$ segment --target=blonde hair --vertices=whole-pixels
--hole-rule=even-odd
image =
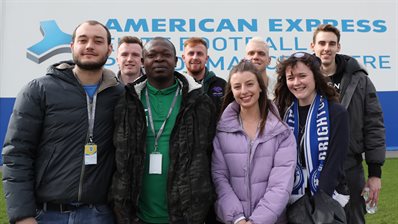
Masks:
[[[256,43],[263,44],[266,50],[267,55],[269,55],[269,46],[266,41],[262,40],[264,39],[258,36],[254,36],[253,38],[249,40],[246,46],[247,49],[247,46],[251,43]]]

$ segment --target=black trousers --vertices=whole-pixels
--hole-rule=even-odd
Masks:
[[[350,199],[348,203],[345,207],[348,224],[365,224],[365,217],[364,217],[366,213],[365,202],[364,198],[361,195],[365,182],[364,172],[361,162],[359,164],[345,171],[347,183],[350,191]]]

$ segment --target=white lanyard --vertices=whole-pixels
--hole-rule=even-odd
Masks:
[[[151,107],[149,99],[149,96],[147,88],[145,89],[146,99],[146,104],[147,104],[149,120],[152,132],[155,137],[154,150],[154,152],[158,152],[158,141],[161,135],[162,134],[166,123],[171,114],[176,102],[180,87],[178,86],[176,91],[171,105],[167,115],[160,128],[157,134],[156,135],[154,125]]]

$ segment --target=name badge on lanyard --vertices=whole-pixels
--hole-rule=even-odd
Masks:
[[[84,148],[84,152],[85,156],[84,157],[85,165],[96,165],[97,163],[97,145],[93,143],[87,143]]]
[[[149,165],[149,174],[162,174],[162,154],[158,152],[155,152],[150,154]]]
[[[98,153],[97,146],[98,145],[93,142],[93,137],[94,123],[96,106],[97,94],[97,92],[95,92],[92,103],[90,103],[90,99],[88,95],[86,94],[87,101],[88,119],[89,128],[88,133],[89,134],[88,143],[85,144],[84,149],[84,164],[87,165],[96,165],[97,163],[97,157]]]
[[[162,155],[158,150],[158,141],[163,132],[164,129],[167,121],[171,115],[173,109],[175,105],[180,88],[178,86],[176,91],[171,105],[165,120],[163,122],[157,134],[156,133],[155,131],[153,119],[152,112],[149,100],[149,96],[147,88],[146,91],[146,102],[148,110],[149,120],[151,130],[155,138],[154,151],[155,152],[150,153],[149,162],[149,174],[162,174]]]

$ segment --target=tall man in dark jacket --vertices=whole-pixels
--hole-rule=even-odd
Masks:
[[[188,75],[194,78],[198,83],[202,84],[202,88],[207,95],[211,98],[216,107],[217,114],[219,113],[221,106],[222,102],[222,98],[224,95],[224,89],[226,85],[226,81],[221,78],[216,76],[214,72],[208,70],[206,66],[209,57],[208,54],[208,47],[206,42],[204,39],[197,37],[193,37],[188,39],[184,42],[184,50],[182,55]]]
[[[143,51],[143,62],[146,74],[131,84],[126,86],[126,93],[120,100],[115,110],[115,117],[116,127],[114,137],[117,169],[114,176],[110,195],[112,199],[118,223],[182,223],[203,224],[212,200],[212,188],[210,172],[210,158],[212,150],[212,142],[215,131],[215,109],[209,97],[202,92],[201,86],[190,77],[174,71],[177,61],[175,46],[168,40],[160,37],[156,37],[145,45]]]
[[[381,168],[385,159],[385,131],[382,112],[374,85],[368,77],[367,72],[361,68],[357,61],[353,58],[345,55],[337,54],[340,50],[340,30],[329,24],[327,25],[321,25],[315,30],[311,47],[314,52],[322,61],[322,70],[325,76],[329,77],[331,85],[335,87],[340,94],[340,100],[342,104],[348,110],[350,117],[350,148],[345,163],[345,167],[347,183],[350,191],[350,200],[347,208],[347,218],[349,223],[356,224],[365,223],[364,217],[365,211],[365,201],[361,195],[365,187],[370,188],[369,200],[372,205],[377,205],[381,186]],[[362,153],[364,153],[368,169],[368,178],[365,183],[364,172],[362,165]]]
[[[50,67],[46,75],[32,81],[21,91],[17,97],[7,132],[3,150],[4,165],[3,170],[3,183],[7,206],[7,210],[11,223],[87,223],[91,224],[104,223],[115,223],[111,210],[107,205],[107,195],[114,168],[114,147],[112,141],[113,127],[113,113],[115,104],[123,91],[122,85],[118,83],[114,73],[103,68],[106,61],[112,50],[110,32],[104,25],[96,21],[86,21],[78,26],[73,33],[71,47],[74,62],[64,62],[56,64]]]

